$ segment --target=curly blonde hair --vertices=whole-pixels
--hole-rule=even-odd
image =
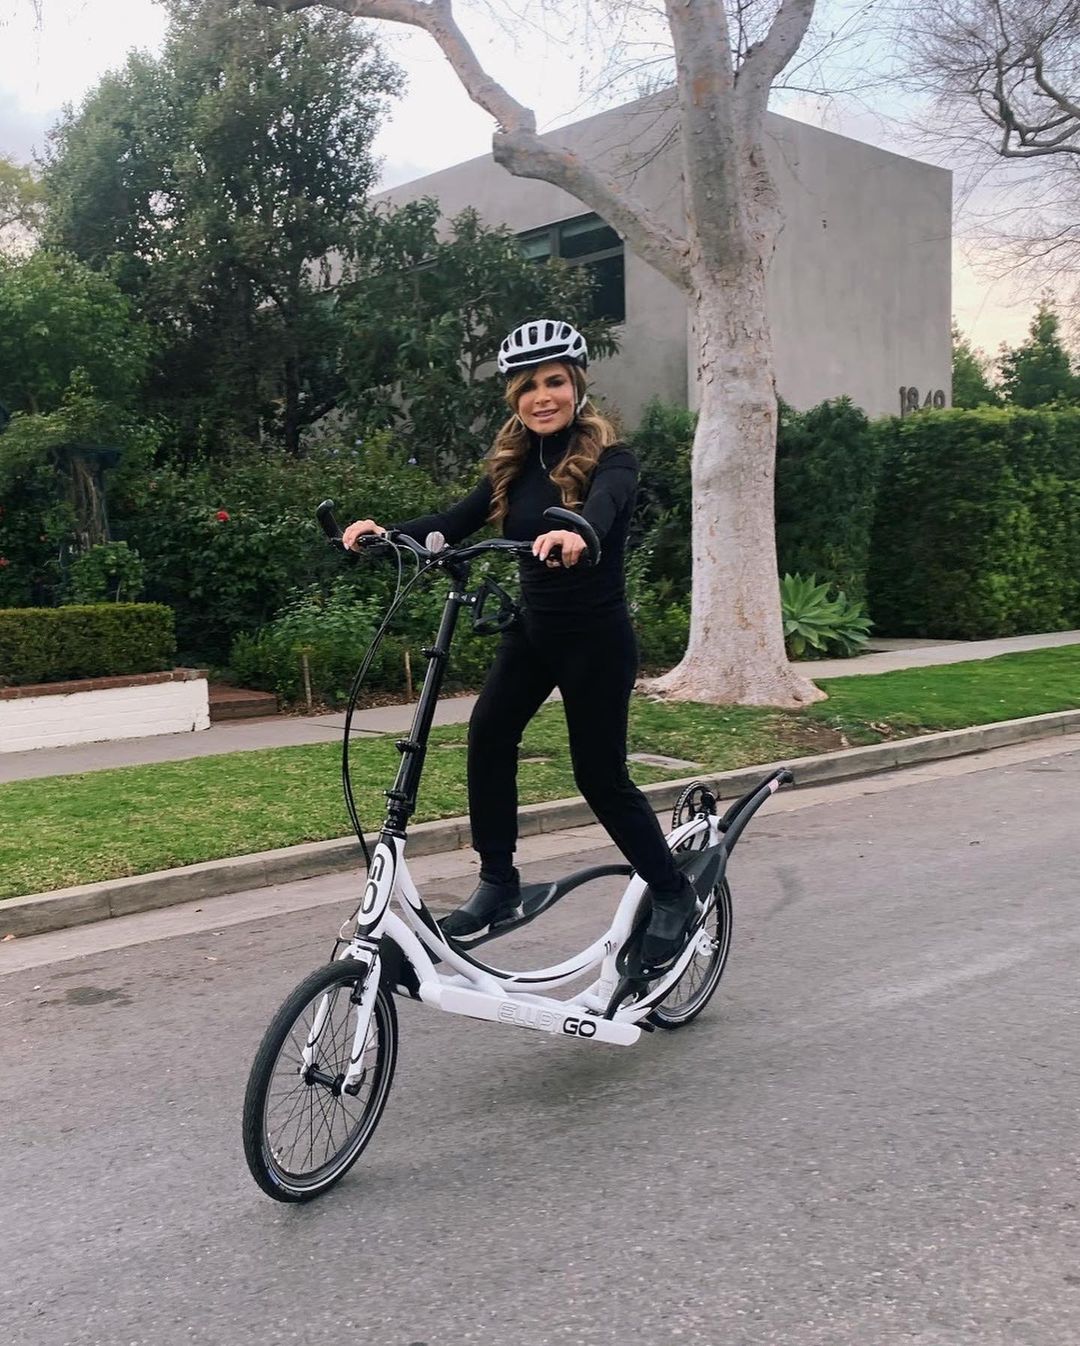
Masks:
[[[580,510],[593,473],[602,454],[618,440],[616,430],[609,420],[587,402],[574,418],[568,451],[550,473],[551,480],[558,487],[564,509]],[[530,448],[528,431],[516,412],[517,403],[526,385],[534,376],[535,370],[525,369],[510,378],[504,397],[512,413],[498,431],[486,462],[486,469],[492,485],[492,502],[488,520],[495,525],[501,523],[508,513],[508,493],[510,485],[520,472]],[[574,383],[577,404],[581,404],[586,392],[585,374],[578,367],[564,364]]]

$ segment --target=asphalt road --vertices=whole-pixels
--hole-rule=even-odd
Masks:
[[[377,1139],[340,1187],[308,1207],[282,1207],[260,1195],[243,1166],[238,1121],[249,1062],[269,1016],[296,980],[324,959],[338,913],[326,906],[45,962],[0,977],[0,1153],[3,1157],[0,1340],[13,1346],[239,1346],[344,1341],[385,1346],[582,1346],[782,1343],[786,1346],[1069,1346],[1080,1339],[1080,1183],[1077,1176],[1080,754],[1060,747],[851,788],[788,811],[764,809],[731,867],[736,910],[734,954],[713,1005],[693,1027],[627,1048],[589,1046],[404,1005],[398,1076]],[[584,943],[612,902],[608,888],[554,913],[544,931],[523,933],[503,962],[525,964]],[[552,860],[530,866],[530,878],[552,873]]]

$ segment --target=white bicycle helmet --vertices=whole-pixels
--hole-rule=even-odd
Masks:
[[[533,367],[552,361],[563,361],[585,370],[588,364],[588,352],[584,337],[568,322],[549,319],[538,319],[523,324],[512,331],[502,342],[498,354],[498,370],[506,377],[522,369]]]

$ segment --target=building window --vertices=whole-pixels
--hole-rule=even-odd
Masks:
[[[625,293],[625,262],[623,242],[617,233],[597,215],[589,214],[519,235],[519,244],[526,258],[539,261],[558,256],[571,265],[583,265],[589,267],[596,281],[590,317],[622,322],[626,316]]]

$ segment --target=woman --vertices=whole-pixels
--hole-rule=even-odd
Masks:
[[[696,908],[696,892],[675,865],[653,810],[630,779],[626,765],[627,709],[637,670],[637,649],[625,597],[624,555],[637,484],[637,462],[608,421],[589,404],[586,392],[587,347],[583,337],[568,323],[540,319],[517,328],[501,344],[497,367],[507,378],[506,399],[512,414],[497,434],[482,481],[465,498],[444,511],[394,525],[419,540],[436,531],[455,544],[489,523],[501,524],[504,537],[532,542],[532,555],[520,560],[521,616],[504,635],[469,722],[468,784],[473,845],[480,857],[480,882],[468,901],[441,922],[448,936],[470,937],[519,913],[520,883],[513,861],[517,837],[517,766],[519,746],[525,727],[555,687],[561,692],[576,783],[598,819],[651,890],[652,912],[641,949],[644,966],[657,969],[677,955]],[[601,541],[601,561],[594,567],[579,565],[586,546],[577,532],[548,528],[543,511],[557,504],[585,515]],[[343,534],[347,548],[362,534],[383,531],[370,519],[352,523]]]

